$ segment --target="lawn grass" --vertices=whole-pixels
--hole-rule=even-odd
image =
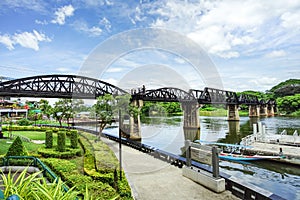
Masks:
[[[45,140],[45,132],[43,131],[12,131],[11,133],[16,136],[22,136],[28,138],[32,140]],[[9,131],[4,131],[3,133],[6,138],[0,139],[0,155],[5,155],[13,140],[9,138]],[[39,148],[45,146],[45,144],[36,144],[32,142],[29,142],[23,141],[24,146],[25,146],[28,151],[29,155],[30,154],[36,155]],[[53,133],[53,142],[54,148],[57,144],[57,134],[55,133]],[[66,137],[66,146],[70,146],[71,144],[69,137]]]
[[[45,140],[45,131],[12,131],[11,133],[14,135],[19,136],[23,136],[32,140]],[[4,136],[8,137],[9,136],[9,132],[8,131],[4,131]]]
[[[10,146],[13,142],[14,141],[8,138],[4,139],[0,139],[0,155],[5,155],[8,150]],[[45,144],[35,144],[31,142],[27,142],[23,141],[23,144],[26,148],[29,154],[33,154],[34,155],[36,154],[38,149],[44,145]]]

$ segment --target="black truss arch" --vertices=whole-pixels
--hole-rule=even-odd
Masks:
[[[172,87],[165,87],[163,88],[155,89],[151,90],[139,91],[141,92],[131,94],[132,96],[132,100],[140,100],[158,102],[186,102],[197,101],[192,94],[181,89]]]
[[[260,105],[261,103],[261,101],[259,101],[258,97],[254,95],[246,94],[240,94],[239,99],[239,104],[252,105]]]
[[[40,76],[36,76],[17,79],[12,80],[3,82],[0,83],[0,96],[23,97],[34,97],[57,98],[71,98],[90,99],[94,99],[105,94],[120,95],[128,93],[120,88],[106,82],[100,80],[82,76],[70,75],[42,75]]]
[[[198,95],[197,97],[199,105],[200,104],[239,104],[238,98],[235,92],[229,91],[213,88],[205,87],[203,91],[197,93]]]

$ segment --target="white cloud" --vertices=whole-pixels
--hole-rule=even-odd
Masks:
[[[23,0],[13,0],[15,1],[9,0],[2,0],[0,3],[0,7],[5,8],[16,9],[20,8],[22,9],[26,9],[36,11],[41,13],[42,12],[46,12],[45,6],[46,8],[45,2],[41,1]]]
[[[300,23],[300,14],[299,10],[300,6],[300,1],[287,0],[287,1],[276,0],[272,1],[249,0],[239,1],[232,0],[208,1],[193,1],[168,0],[160,2],[160,6],[155,5],[148,13],[157,16],[152,26],[155,27],[165,28],[177,31],[186,35],[198,43],[211,54],[226,58],[238,57],[243,54],[247,55],[253,53],[258,53],[268,48],[272,45],[278,47],[281,45],[293,44],[292,40],[299,37],[300,31],[299,27]],[[294,28],[293,32],[282,28]]]
[[[110,31],[111,27],[111,24],[109,20],[105,17],[104,17],[100,20],[99,24],[104,26],[107,31]]]
[[[80,20],[73,22],[73,26],[77,31],[81,32],[86,33],[90,36],[94,37],[96,36],[100,36],[102,33],[103,32],[101,28],[95,26],[89,27],[88,28],[88,24],[84,21]]]
[[[39,42],[44,41],[51,41],[50,38],[49,38],[43,34],[38,32],[35,30],[34,29],[32,33],[28,32],[24,32],[19,34],[15,34],[13,37],[14,43],[18,44],[26,48],[31,48],[37,51],[39,50]]]
[[[9,50],[13,50],[14,49],[13,42],[10,36],[8,35],[0,35],[0,43],[4,44]]]
[[[281,14],[281,18],[282,22],[281,25],[286,28],[292,28],[299,27],[300,25],[300,11],[294,13],[288,12],[287,12],[282,15]]]
[[[60,8],[57,9],[57,11],[55,11],[54,16],[55,14],[55,19],[51,21],[52,23],[61,25],[65,24],[65,20],[67,16],[68,17],[72,16],[75,10],[73,6],[71,5],[67,5],[69,6],[64,6]]]
[[[286,52],[283,50],[276,50],[274,51],[273,51],[265,55],[265,57],[269,58],[273,58],[286,56]]]
[[[277,78],[273,77],[258,77],[256,78],[251,80],[248,82],[255,84],[255,86],[260,86],[260,87],[264,86],[266,88],[270,88],[270,87],[275,85],[279,83],[277,82],[279,82]]]
[[[47,25],[49,23],[45,20],[41,21],[39,20],[35,20],[35,23],[41,25]]]
[[[32,31],[34,32],[28,32],[16,33],[12,36],[8,35],[0,35],[0,43],[4,44],[9,50],[13,50],[14,49],[14,45],[18,44],[22,46],[22,47],[34,49],[36,51],[40,50],[39,49],[39,42],[43,42],[44,41],[49,42],[52,40],[46,36],[46,35],[35,30]]]
[[[111,73],[116,73],[124,71],[124,68],[118,67],[112,67],[108,69],[107,68],[106,72]]]
[[[74,71],[73,70],[73,69],[65,67],[58,67],[60,68],[56,68],[56,72],[57,71],[60,73],[67,73],[72,74],[70,72]]]
[[[86,6],[95,8],[96,7],[107,5],[110,6],[114,5],[114,3],[108,0],[82,0],[82,1]]]

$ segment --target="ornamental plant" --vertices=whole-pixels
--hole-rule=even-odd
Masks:
[[[59,152],[63,152],[66,151],[66,132],[64,131],[59,131],[57,134],[57,149]]]
[[[6,156],[27,156],[28,154],[26,147],[24,146],[22,141],[19,136],[18,136],[10,146],[6,154]]]
[[[48,130],[44,133],[46,133],[45,142],[46,148],[52,148],[53,146],[53,131],[52,130]]]
[[[78,148],[78,131],[76,130],[72,130],[71,129],[70,134],[71,148],[75,149]]]

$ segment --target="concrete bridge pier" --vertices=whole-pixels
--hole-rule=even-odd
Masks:
[[[249,117],[259,117],[260,115],[260,109],[259,105],[249,105]]]
[[[197,139],[200,139],[200,127],[199,114],[198,109],[199,111],[199,106],[198,102],[182,102],[181,105],[183,111],[184,119],[184,123],[183,128],[184,132],[185,140],[189,140],[193,141]]]
[[[263,105],[261,105],[260,108],[260,116],[267,116],[267,106]]]
[[[238,121],[240,120],[239,115],[239,114],[238,110],[239,106],[235,104],[228,104],[227,107],[227,120],[230,121]]]
[[[128,137],[132,140],[141,140],[141,125],[140,114],[136,115],[138,116],[134,116],[130,115],[129,123],[130,127],[130,137]],[[138,107],[139,111],[142,107],[143,105],[143,100],[135,100],[130,104],[133,106],[134,106]]]
[[[186,140],[194,141],[196,140],[200,140],[200,128],[183,128],[184,134],[185,141]]]
[[[268,105],[267,108],[267,116],[269,116],[270,117],[275,115],[274,106],[275,105]]]
[[[185,128],[189,128],[200,129],[199,114],[198,110],[199,108],[199,104],[196,102],[184,102],[180,104],[182,105],[181,106],[183,111],[184,119],[184,123],[183,127]]]

